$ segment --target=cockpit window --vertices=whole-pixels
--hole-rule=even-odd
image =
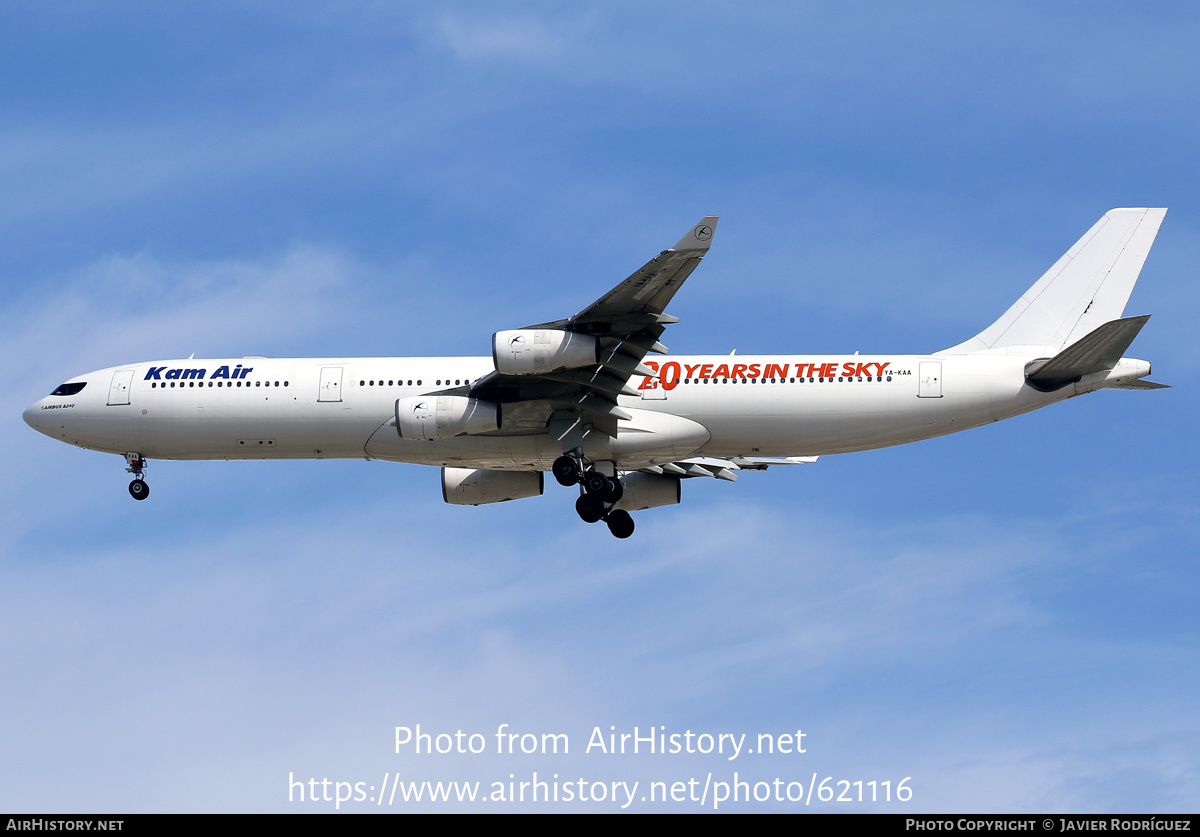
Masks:
[[[64,383],[50,394],[54,396],[72,396],[77,394],[86,386],[86,382],[75,382],[71,383]]]

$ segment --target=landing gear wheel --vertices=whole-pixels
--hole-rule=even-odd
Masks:
[[[584,476],[583,484],[586,490],[590,494],[599,494],[606,491],[609,485],[609,480],[607,476],[595,470],[589,470]]]
[[[131,496],[136,500],[143,500],[147,498],[150,490],[146,482],[139,478],[132,481],[129,485],[128,489]]]
[[[623,495],[624,491],[624,484],[618,479],[609,478],[605,491],[603,493],[603,500],[610,505],[619,502]]]
[[[633,534],[635,527],[634,521],[629,513],[623,510],[617,510],[609,513],[606,518],[606,522],[611,533],[616,537],[620,539],[625,539],[629,537]]]
[[[565,455],[557,458],[552,465],[552,472],[555,479],[563,486],[570,486],[578,483],[578,467],[574,459]]]
[[[580,496],[576,503],[576,510],[583,522],[592,523],[598,522],[604,515],[604,506],[602,501],[594,495],[590,494],[585,494]]]

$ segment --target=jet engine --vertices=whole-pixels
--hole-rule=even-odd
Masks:
[[[612,508],[628,511],[634,511],[679,503],[681,499],[681,481],[680,477],[633,472],[625,474],[621,479],[624,484],[624,492],[620,500]]]
[[[396,428],[401,438],[408,440],[434,440],[499,430],[500,424],[500,406],[492,402],[461,396],[430,395],[397,399],[396,405]]]
[[[599,362],[599,342],[595,337],[567,331],[551,329],[523,329],[497,332],[493,336],[493,355],[495,367],[500,374],[521,375],[538,374],[565,369],[572,369],[594,365]]]
[[[445,503],[474,506],[542,495],[544,487],[544,472],[524,472],[469,469],[445,467],[442,470],[442,490]]]

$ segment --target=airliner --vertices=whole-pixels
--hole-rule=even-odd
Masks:
[[[133,498],[147,499],[147,460],[362,458],[439,466],[446,503],[476,505],[543,495],[546,471],[562,486],[578,487],[577,513],[586,523],[605,522],[614,536],[627,539],[635,528],[630,512],[679,503],[684,479],[736,480],[739,472],[815,462],[816,457],[910,443],[1010,418],[1082,394],[1103,389],[1157,389],[1149,362],[1123,356],[1149,316],[1124,317],[1124,309],[1167,210],[1160,208],[1117,208],[1108,212],[993,324],[965,342],[927,355],[704,355],[671,357],[661,339],[675,319],[665,309],[711,246],[718,217],[704,217],[671,249],[664,250],[590,306],[569,318],[493,333],[491,357],[417,357],[274,359],[260,357],[158,360],[112,367],[72,378],[26,409],[23,419],[35,430],[71,445],[124,456]]]

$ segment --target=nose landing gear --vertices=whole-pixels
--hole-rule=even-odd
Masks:
[[[146,461],[139,453],[126,453],[125,457],[127,464],[126,472],[133,474],[135,478],[129,485],[128,489],[131,496],[136,500],[143,500],[147,498],[150,490],[143,478],[146,467]]]
[[[581,496],[576,502],[576,510],[583,522],[594,523],[604,519],[614,537],[624,539],[632,536],[635,526],[632,517],[625,510],[614,510],[613,507],[624,495],[624,484],[615,476],[609,476],[598,470],[585,459],[579,447],[555,460],[552,467],[552,472],[556,480],[564,486],[579,484],[582,488]]]

